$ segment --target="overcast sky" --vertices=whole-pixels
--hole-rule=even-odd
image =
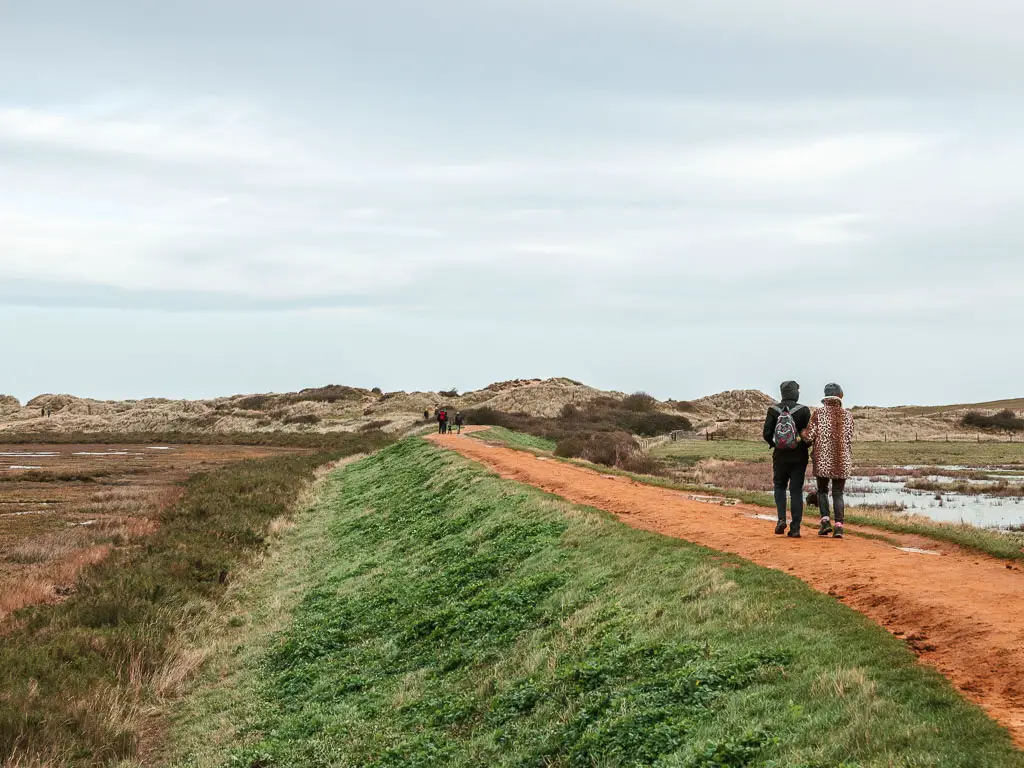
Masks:
[[[395,389],[475,388],[504,378],[565,375],[603,387],[683,398],[750,386],[774,392],[782,378],[800,379],[811,401],[826,381],[840,381],[853,404],[962,402],[1024,395],[1024,91],[1024,5],[1002,0],[352,0],[11,1],[0,3],[0,387],[24,399],[45,391],[100,397],[195,397],[341,383]]]

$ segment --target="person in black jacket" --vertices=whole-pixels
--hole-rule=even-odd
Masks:
[[[763,438],[774,449],[773,460],[774,492],[778,515],[775,535],[786,534],[787,502],[787,488],[791,497],[791,522],[787,536],[799,539],[803,512],[803,487],[809,458],[808,447],[800,437],[796,448],[786,450],[775,447],[775,432],[779,416],[787,409],[794,420],[798,434],[804,430],[809,423],[811,412],[807,406],[799,404],[799,384],[793,380],[781,384],[781,402],[769,408],[763,430]]]

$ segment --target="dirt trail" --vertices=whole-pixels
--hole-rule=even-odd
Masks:
[[[574,502],[605,509],[630,526],[681,538],[707,547],[736,554],[758,564],[793,574],[815,589],[836,597],[908,642],[924,662],[939,670],[964,694],[1010,730],[1017,744],[1024,747],[1024,586],[1024,572],[1000,560],[973,554],[928,540],[926,546],[942,555],[911,553],[879,541],[850,536],[840,541],[816,537],[814,521],[801,540],[773,536],[773,522],[753,517],[768,510],[750,506],[725,507],[690,500],[685,493],[647,485],[457,435],[434,435],[429,439],[481,463],[503,477],[527,483]],[[901,543],[921,545],[922,540],[903,537]]]

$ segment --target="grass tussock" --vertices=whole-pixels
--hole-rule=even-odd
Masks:
[[[162,513],[143,546],[124,540],[121,546],[105,545],[106,551],[85,550],[72,556],[94,558],[92,564],[77,564],[73,593],[59,604],[28,607],[8,618],[0,648],[0,764],[97,766],[135,759],[159,722],[152,716],[169,696],[176,695],[201,662],[203,640],[190,635],[207,608],[221,598],[231,577],[260,551],[273,523],[286,515],[319,466],[340,456],[374,449],[387,441],[382,435],[346,435],[345,447],[326,453],[294,455],[246,461],[188,478],[179,501]],[[26,584],[25,591],[46,589],[47,584]],[[39,602],[26,594],[26,603]]]
[[[836,768],[1022,766],[1024,761],[1004,733],[936,674],[919,666],[905,645],[845,607],[785,575],[675,540],[629,529],[601,513],[572,506],[505,480],[411,439],[339,474],[327,489],[331,518],[325,563],[315,565],[291,621],[218,710],[225,715],[226,744],[212,746],[198,727],[195,744],[182,746],[195,765],[284,766],[656,766],[684,768]]]

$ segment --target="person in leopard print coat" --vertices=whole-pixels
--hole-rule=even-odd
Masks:
[[[837,384],[829,384],[825,389],[823,407],[816,410],[803,434],[804,439],[813,446],[812,457],[814,474],[816,478],[818,502],[822,515],[819,530],[820,537],[832,534],[835,538],[843,538],[845,504],[843,496],[846,482],[853,472],[852,444],[854,433],[853,414],[843,407],[843,389]],[[835,522],[833,528],[829,507],[829,495],[831,489]]]

